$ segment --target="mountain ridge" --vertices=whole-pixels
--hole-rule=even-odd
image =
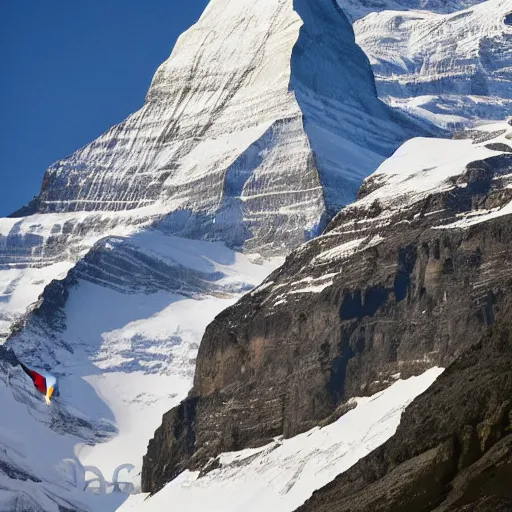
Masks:
[[[486,0],[336,0],[338,4],[347,14],[352,21],[359,19],[373,12],[381,12],[387,10],[403,11],[410,10],[421,10],[439,13],[450,13],[464,9],[485,1]]]

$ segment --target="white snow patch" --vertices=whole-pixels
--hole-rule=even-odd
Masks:
[[[288,292],[290,294],[311,293],[319,293],[333,284],[333,280],[330,280],[326,282],[321,284],[310,286]]]
[[[503,216],[512,214],[512,201],[500,208],[489,210],[480,210],[466,215],[460,220],[449,224],[435,227],[437,229],[453,229],[457,228],[464,229],[474,225],[494,219]]]
[[[319,263],[330,262],[336,260],[346,259],[356,252],[359,247],[367,240],[367,237],[349,241],[323,252],[318,255],[312,260],[312,264]]]
[[[286,440],[277,439],[264,447],[223,454],[220,458],[222,467],[212,471],[202,478],[198,478],[198,472],[186,471],[151,498],[144,494],[131,496],[119,510],[123,512],[133,511],[144,512],[167,512],[170,508],[190,512],[202,512],[207,509],[214,512],[291,512],[307,500],[315,490],[325,485],[383,443],[393,435],[399,423],[402,412],[413,399],[427,389],[442,372],[441,368],[432,368],[420,376],[398,381],[385,390],[371,397],[357,398],[357,408],[350,411],[334,423],[323,428],[315,428],[308,432]]]

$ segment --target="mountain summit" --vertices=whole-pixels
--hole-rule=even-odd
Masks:
[[[360,182],[405,140],[422,129],[384,105],[377,98],[373,75],[367,57],[355,44],[352,28],[343,13],[332,0],[272,0],[268,2],[213,0],[195,25],[180,37],[170,58],[158,68],[142,108],[90,144],[54,164],[46,173],[41,192],[33,207],[34,212],[122,211],[160,204],[165,227],[174,234],[227,241],[232,246],[246,249],[291,247],[320,232],[326,220],[354,198]]]
[[[272,0],[268,2],[212,0],[198,22],[180,37],[169,59],[158,68],[142,108],[85,147],[52,165],[45,174],[39,197],[9,219],[0,219],[0,263],[6,266],[4,300],[0,305],[0,335],[5,336],[11,324],[37,298],[52,279],[61,278],[98,243],[110,236],[128,236],[149,225],[166,233],[192,238],[221,241],[238,250],[280,255],[321,232],[327,221],[344,205],[353,200],[360,182],[405,140],[425,128],[389,108],[377,98],[373,75],[367,57],[355,43],[352,28],[340,8],[329,0]]]

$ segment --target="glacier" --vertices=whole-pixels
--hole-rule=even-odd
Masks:
[[[18,358],[29,365],[43,365],[59,377],[61,395],[49,408],[18,365],[10,367],[4,363],[0,345],[0,407],[6,414],[0,425],[0,510],[60,512],[59,505],[78,511],[112,511],[117,509],[130,493],[140,491],[140,468],[147,441],[160,421],[162,414],[186,396],[192,384],[195,357],[205,327],[219,313],[256,285],[281,262],[282,258],[253,261],[246,255],[234,252],[221,243],[183,239],[147,229],[129,238],[107,238],[60,281],[53,281],[18,331],[5,345],[14,350]]]

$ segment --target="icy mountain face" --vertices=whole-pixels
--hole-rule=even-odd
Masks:
[[[161,203],[169,216],[163,223],[174,234],[223,240],[236,247],[274,246],[280,248],[295,246],[310,235],[318,233],[327,215],[353,199],[360,181],[406,138],[419,129],[396,115],[376,99],[372,74],[365,55],[356,47],[351,26],[331,0],[272,0],[268,2],[213,0],[195,26],[181,36],[170,58],[156,72],[143,108],[81,150],[53,165],[47,172],[37,204],[37,212],[120,211]],[[364,151],[364,159],[355,156]]]
[[[36,512],[60,512],[56,505],[67,496],[74,505],[69,510],[112,512],[133,492],[139,491],[141,463],[150,437],[161,421],[162,414],[185,397],[193,383],[193,371],[199,342],[206,326],[219,313],[260,282],[280,261],[261,261],[257,263],[219,243],[180,239],[149,228],[129,237],[110,237],[97,244],[63,279],[52,281],[31,313],[18,323],[6,344],[29,366],[49,368],[59,379],[60,395],[49,408],[20,368],[12,371],[13,378],[0,379],[0,407],[10,422],[0,424],[0,511],[5,488],[7,510],[14,510],[12,503],[39,503]],[[15,463],[38,480],[21,483],[2,464],[2,446],[16,447]],[[16,428],[17,422],[27,427]]]
[[[389,104],[429,120],[444,128],[454,129],[480,120],[504,119],[512,109],[512,3],[508,0],[488,0],[472,7],[447,14],[423,11],[403,11],[393,10],[372,13],[353,23],[357,42],[369,57],[375,74],[379,96]]]
[[[465,139],[451,140],[417,138],[407,142],[362,185],[358,201],[342,210],[322,235],[298,248],[262,285],[220,315],[207,328],[199,349],[193,388],[187,399],[166,414],[147,450],[142,471],[143,490],[154,492],[187,468],[197,469],[221,452],[262,445],[278,435],[292,436],[310,429],[324,421],[332,421],[344,412],[343,405],[352,397],[373,394],[385,388],[397,378],[421,373],[434,366],[446,366],[480,338],[492,324],[503,321],[504,305],[512,289],[510,216],[512,212],[512,125],[502,121],[464,134]]]

